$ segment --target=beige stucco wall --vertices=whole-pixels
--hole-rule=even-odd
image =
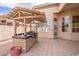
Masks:
[[[59,14],[58,21],[58,25],[59,23],[58,28],[58,37],[70,40],[79,40],[79,33],[73,33],[72,30],[72,16],[75,15],[79,15],[79,9],[71,9],[73,10],[69,10],[63,11],[63,12]],[[62,17],[65,16],[70,16],[69,23],[69,25],[68,32],[62,32]]]
[[[60,13],[58,17],[58,37],[60,38],[69,39],[70,41],[71,37],[71,16],[69,11],[65,11],[65,12]],[[64,16],[69,16],[70,18],[69,19],[69,23],[68,32],[62,32],[62,17]]]
[[[38,37],[50,38],[54,38],[54,22],[53,24],[54,20],[53,22],[54,18],[54,15],[53,14],[58,11],[58,6],[56,5],[52,6],[51,6],[40,8],[39,9],[39,10],[45,12],[46,20],[48,16],[49,17],[51,18],[51,22],[50,25],[51,23],[50,29],[52,29],[48,32],[38,32]]]
[[[48,32],[38,32],[38,37],[42,37],[49,38],[54,38],[54,37],[53,33],[54,35],[53,27],[53,14],[49,13],[51,14],[48,14],[49,12],[46,14],[46,20],[48,16],[49,17],[51,18],[51,22],[50,25],[51,23],[50,27],[50,31]]]
[[[38,37],[43,38],[53,38],[53,33],[51,32],[39,32],[38,35]]]
[[[59,6],[59,7],[55,5],[56,6],[50,6],[49,8],[49,6],[41,8],[38,8],[38,10],[45,12],[46,18],[49,16],[51,17],[51,28],[50,32],[40,32],[38,33],[38,37],[43,37],[50,38],[54,38],[54,23],[53,19],[54,21],[54,15],[55,17],[54,13],[57,12],[58,12],[59,8],[61,10],[62,8],[62,10],[58,15],[57,13],[58,25],[58,37],[61,38],[67,39],[70,40],[79,40],[79,33],[72,33],[72,16],[75,15],[79,15],[79,8],[73,8],[70,10],[66,9],[68,10],[63,10],[62,7],[66,4],[60,4],[63,6]],[[70,18],[69,19],[69,23],[68,32],[62,32],[62,17],[64,16],[69,16]]]

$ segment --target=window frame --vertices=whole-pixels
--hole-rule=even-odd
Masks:
[[[62,32],[68,32],[69,24],[69,20],[70,16],[64,16],[62,18]],[[67,19],[65,18],[67,17]]]
[[[72,17],[72,33],[79,33],[79,20],[78,21],[74,20],[73,17],[78,17],[78,19],[79,19],[79,15],[73,15]],[[74,21],[74,22],[73,23],[73,21]]]

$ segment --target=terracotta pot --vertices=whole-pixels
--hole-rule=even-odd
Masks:
[[[10,52],[11,56],[19,56],[21,53],[21,47],[15,46],[17,47],[12,47]]]

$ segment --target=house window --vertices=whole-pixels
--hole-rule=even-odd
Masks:
[[[50,32],[51,28],[50,30],[51,22],[51,17],[47,17],[47,22],[45,23],[39,23],[38,26],[38,32]]]
[[[69,16],[64,16],[62,19],[62,32],[67,32],[68,30],[69,18]]]
[[[79,16],[73,16],[72,19],[72,32],[79,32]]]

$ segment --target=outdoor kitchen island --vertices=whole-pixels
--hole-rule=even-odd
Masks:
[[[22,47],[22,51],[25,52],[29,51],[32,46],[37,42],[37,34],[34,32],[27,32],[27,35],[22,34],[18,34],[12,37],[14,41],[13,40],[14,46],[18,46]]]

